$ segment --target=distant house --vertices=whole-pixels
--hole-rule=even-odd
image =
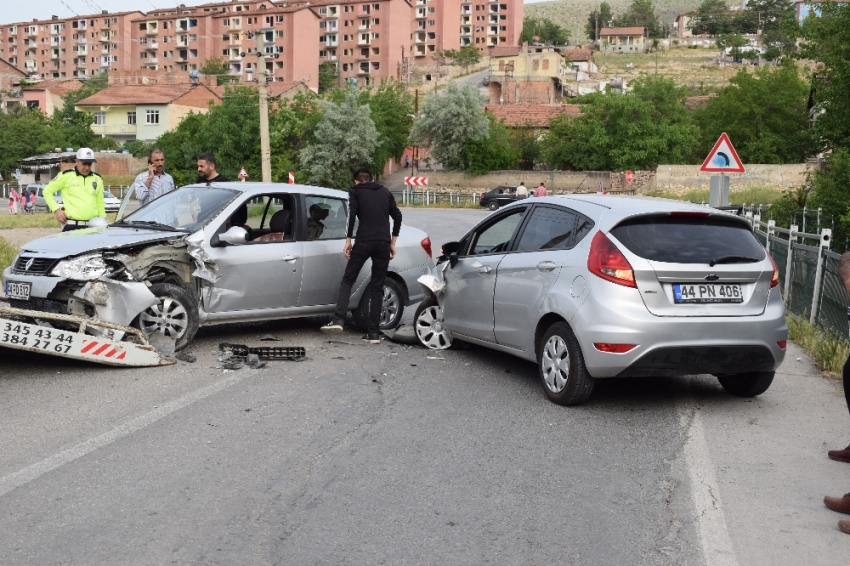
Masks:
[[[647,50],[646,33],[646,28],[642,27],[622,27],[618,28],[602,28],[600,35],[600,50],[611,52],[643,52]]]
[[[23,94],[18,85],[21,80],[27,78],[28,74],[5,60],[0,59],[0,110],[4,111],[14,106],[23,104]]]
[[[527,43],[520,47],[495,47],[490,52],[490,104],[556,104],[562,99],[562,82],[566,68],[564,58],[554,47],[530,46]]]
[[[138,85],[112,86],[78,102],[75,109],[94,114],[95,121],[91,128],[95,134],[116,139],[121,142],[138,139],[143,140],[155,140],[163,134],[175,128],[189,112],[206,113],[210,106],[219,104],[222,98],[209,87],[203,85],[181,84],[171,85]]]
[[[586,73],[594,73],[598,71],[593,59],[593,54],[591,49],[578,49],[564,50],[562,53],[567,63],[567,67],[571,67],[575,71],[580,71]]]
[[[693,33],[689,26],[691,18],[688,14],[678,14],[673,23],[672,28],[672,35],[676,38],[685,38],[692,37]]]
[[[51,116],[56,109],[60,110],[64,107],[64,103],[62,99],[67,93],[81,88],[83,85],[82,81],[75,79],[52,79],[41,81],[32,85],[27,86],[22,88],[23,102],[28,108],[37,108],[43,111],[47,116]]]
[[[548,129],[552,119],[565,114],[574,117],[580,115],[582,108],[578,105],[567,105],[563,104],[555,105],[534,104],[530,105],[485,105],[485,111],[492,113],[498,121],[504,120],[506,126],[519,128]]]

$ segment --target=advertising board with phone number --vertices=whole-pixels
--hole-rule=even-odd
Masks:
[[[42,328],[35,328],[26,324],[4,321],[0,330],[0,345],[7,344],[15,346],[25,346],[31,349],[47,351],[53,353],[65,354],[71,350],[74,340],[74,333],[58,331],[54,329]]]

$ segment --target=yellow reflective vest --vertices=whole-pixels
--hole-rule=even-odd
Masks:
[[[87,221],[95,217],[105,217],[105,208],[103,190],[103,180],[98,174],[93,172],[87,176],[83,176],[74,168],[59,173],[43,190],[43,196],[46,204],[52,213],[60,207],[55,200],[54,194],[61,191],[62,207],[69,219],[74,220]]]

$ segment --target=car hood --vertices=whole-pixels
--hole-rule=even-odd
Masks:
[[[100,228],[90,228],[66,232],[62,232],[43,238],[32,241],[22,246],[22,251],[32,255],[54,258],[59,258],[73,256],[104,249],[116,249],[134,245],[167,240],[186,236],[186,232],[150,230],[141,228],[107,227]]]

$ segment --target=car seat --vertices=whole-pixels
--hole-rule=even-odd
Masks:
[[[255,242],[265,242],[282,241],[285,235],[291,233],[291,226],[292,224],[290,210],[282,209],[274,214],[271,218],[269,224],[271,232],[256,239]]]

